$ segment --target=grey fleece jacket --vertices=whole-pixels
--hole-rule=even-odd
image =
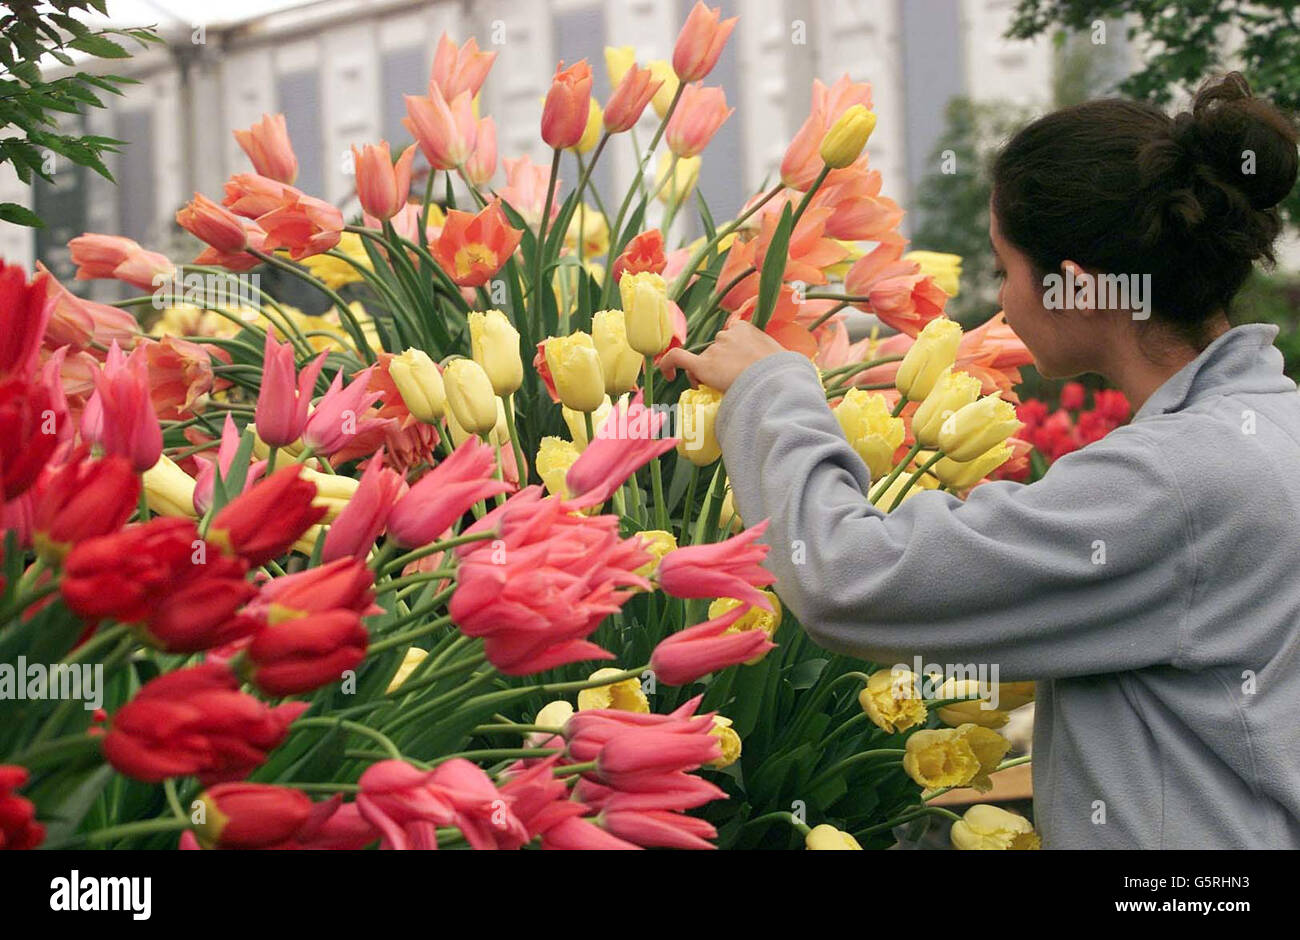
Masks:
[[[796,351],[771,355],[746,368],[725,395],[716,422],[737,511],[748,524],[771,518],[765,537],[779,594],[818,645],[885,666],[914,663],[998,665],[1000,681],[1038,680],[1033,762],[1035,820],[1046,848],[1300,848],[1300,394],[1283,372],[1274,325],[1233,327],[1160,387],[1128,425],[1060,460],[1037,483],[989,482],[974,489],[965,502],[939,490],[918,494],[887,516],[866,502],[870,472],[847,442],[827,405],[812,363]]]

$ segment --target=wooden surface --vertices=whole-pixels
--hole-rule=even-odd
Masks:
[[[1032,765],[1027,763],[1008,768],[991,774],[992,790],[982,794],[969,787],[955,789],[927,801],[928,805],[941,806],[963,806],[979,803],[1000,803],[1032,799]]]

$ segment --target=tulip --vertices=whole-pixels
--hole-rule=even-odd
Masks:
[[[61,433],[67,422],[67,415],[57,407],[49,385],[16,375],[0,381],[0,482],[4,501],[15,499],[33,486],[58,445]]]
[[[388,372],[401,397],[403,404],[416,419],[427,424],[436,424],[445,414],[447,403],[447,395],[441,370],[423,350],[416,348],[409,348],[389,360]]]
[[[624,273],[651,272],[662,275],[667,265],[662,232],[658,229],[651,229],[637,235],[629,241],[611,268],[611,276],[616,284],[620,282]]]
[[[241,556],[252,566],[260,565],[287,552],[302,535],[325,515],[326,508],[314,505],[316,486],[300,476],[300,467],[295,465],[280,469],[228,503],[212,518],[207,535],[208,539],[228,553]]]
[[[886,475],[893,465],[895,453],[905,438],[905,426],[903,420],[892,416],[888,403],[882,395],[852,387],[832,410],[847,440],[867,466],[873,479]]]
[[[964,724],[955,729],[931,729],[914,732],[907,740],[903,762],[904,771],[920,786],[933,788],[970,786],[980,792],[987,792],[992,786],[989,774],[995,770],[1011,745],[994,731],[971,724]]]
[[[238,615],[241,608],[257,594],[256,588],[246,580],[246,567],[241,560],[218,555],[194,566],[189,577],[181,575],[174,586],[156,601],[147,621],[137,626],[136,633],[148,644],[164,652],[190,654],[223,646],[250,635],[259,626],[254,619]]]
[[[873,504],[878,508],[887,512],[893,508],[896,500],[900,505],[928,489],[934,489],[938,486],[938,482],[933,475],[933,467],[930,472],[922,475],[915,484],[908,486],[910,479],[910,472],[902,473],[890,484],[889,488],[872,500]],[[919,454],[918,460],[922,459]]]
[[[833,123],[822,140],[819,153],[823,163],[832,169],[840,169],[850,166],[859,158],[876,124],[876,114],[860,104],[850,107]]]
[[[166,515],[187,515],[195,517],[205,514],[212,507],[215,479],[218,470],[226,483],[227,497],[232,497],[247,490],[263,477],[266,467],[266,460],[259,460],[247,466],[242,487],[235,493],[231,476],[234,462],[242,443],[242,436],[228,413],[225,418],[219,448],[215,459],[200,459],[197,477],[191,480],[186,473],[164,456],[157,465],[144,475],[146,493],[156,489],[160,508],[153,510]],[[254,428],[254,451],[258,451],[258,439]],[[188,506],[182,501],[188,495]],[[151,474],[155,480],[151,485]]]
[[[1041,848],[1041,842],[1031,823],[1022,816],[990,804],[976,804],[968,809],[959,820],[953,823],[950,832],[951,843],[956,850],[1033,850]]]
[[[589,104],[588,118],[582,136],[571,149],[578,154],[584,154],[590,152],[600,140],[603,126],[603,111],[596,100],[592,97]]]
[[[861,846],[853,836],[828,824],[820,824],[809,831],[805,838],[805,845],[807,850],[861,850]]]
[[[594,412],[603,402],[605,384],[600,359],[592,337],[585,332],[577,331],[567,336],[547,338],[542,344],[547,368],[553,380],[559,400],[567,407],[580,412]]]
[[[451,361],[443,372],[448,407],[458,423],[471,434],[484,435],[494,428],[497,418],[495,392],[490,378],[482,366],[471,359],[458,358]]]
[[[508,184],[497,191],[499,196],[520,214],[530,228],[537,228],[543,211],[549,179],[549,168],[534,163],[525,155],[518,159],[505,158],[503,162]],[[552,203],[548,224],[558,216],[560,207],[557,199]],[[557,176],[556,188],[560,191],[561,181]]]
[[[295,376],[294,350],[291,343],[278,344],[269,330],[264,343],[264,371],[254,418],[257,434],[263,441],[272,447],[284,447],[294,442],[301,436],[308,417],[308,409],[315,385],[327,354],[323,352]]]
[[[995,707],[986,697],[986,688],[979,681],[948,678],[935,693],[937,699],[965,699],[937,710],[940,720],[952,728],[968,723],[991,729],[1003,727],[1009,720],[1009,709],[1005,707]],[[998,706],[1003,706],[999,696]]]
[[[1000,444],[1023,426],[1017,418],[1014,405],[1001,399],[999,391],[956,410],[949,419],[943,422],[938,437],[938,446],[952,460],[960,462],[974,460]]]
[[[341,474],[326,473],[303,467],[300,472],[302,477],[315,485],[317,493],[312,505],[325,507],[326,512],[322,520],[323,524],[332,524],[351,501],[359,486],[359,482],[356,478]]]
[[[927,397],[944,371],[953,366],[962,337],[962,331],[960,325],[942,315],[927,323],[905,355],[898,368],[895,384],[899,392],[912,401],[922,401]]]
[[[255,218],[265,237],[261,250],[269,252],[282,247],[288,251],[292,259],[296,261],[328,251],[339,243],[344,223],[341,212],[331,204],[292,190],[283,197],[282,204]]]
[[[148,507],[154,514],[197,519],[201,513],[196,501],[197,481],[165,455],[161,455],[157,463],[143,474],[142,481]],[[207,495],[202,512],[211,504],[211,463],[205,463],[209,470]]]
[[[174,518],[160,518],[79,542],[66,556],[60,589],[66,606],[78,616],[91,621],[109,617],[127,623],[144,622],[175,582],[196,573],[195,552],[201,544],[193,520]]]
[[[36,821],[35,805],[29,800],[16,795],[15,791],[27,782],[28,772],[26,768],[15,765],[0,765],[0,850],[25,850],[34,849],[44,841],[46,828]]]
[[[589,443],[586,427],[586,413],[575,411],[563,406],[561,408],[562,417],[570,433],[571,439],[580,452],[586,449]],[[592,424],[595,434],[599,437],[604,422],[613,409],[613,404],[607,395],[597,410],[591,413]],[[626,395],[620,399],[624,407],[626,406]],[[544,365],[544,354],[542,360]]]
[[[653,80],[660,82],[659,90],[652,96],[651,103],[658,117],[662,120],[667,116],[673,100],[677,93],[680,83],[670,63],[664,60],[651,60],[646,66],[652,74]]]
[[[707,766],[716,769],[722,769],[733,764],[740,758],[742,750],[742,742],[740,736],[732,727],[734,721],[721,715],[713,715],[714,726],[709,732],[718,740],[721,747],[722,755],[718,760],[709,762]]]
[[[126,524],[138,504],[141,483],[128,460],[119,456],[108,456],[100,460],[81,460],[63,465],[36,488],[33,519],[34,547],[46,565],[59,564],[75,544],[116,531]]]
[[[745,608],[740,616],[724,632],[724,636],[749,631],[758,631],[773,639],[782,619],[782,608],[779,598],[773,592],[762,590],[758,592],[770,602],[772,610],[767,610],[752,606],[733,598],[726,597],[718,598],[711,602],[708,608],[707,615],[710,620],[719,618],[732,609],[739,607]],[[766,650],[752,658],[745,661],[744,665],[755,665],[763,659],[766,654]]]
[[[248,245],[248,237],[242,220],[231,211],[196,192],[190,203],[176,213],[176,223],[219,252],[228,253],[242,252]]]
[[[355,168],[357,191],[363,211],[381,221],[388,221],[406,204],[410,189],[411,169],[415,154],[415,145],[408,146],[400,155],[394,166],[387,141],[381,141],[378,146],[368,145],[359,152],[355,146],[351,148]]]
[[[102,447],[105,453],[128,456],[139,473],[156,464],[162,451],[162,431],[150,397],[150,382],[145,350],[139,346],[127,358],[114,341],[111,346],[103,369],[93,375],[95,392],[83,413],[81,427],[83,437]]]
[[[383,466],[383,450],[367,463],[356,491],[329,528],[322,552],[322,561],[328,563],[347,557],[364,559],[385,527],[392,509],[405,487],[405,483],[400,474]]]
[[[591,335],[598,355],[606,394],[615,397],[635,388],[644,362],[644,357],[628,344],[624,312],[620,310],[604,310],[593,313]]]
[[[475,150],[478,123],[473,113],[472,96],[467,89],[448,100],[439,88],[433,86],[428,97],[408,95],[404,96],[407,114],[402,120],[403,125],[414,138],[433,169],[450,170],[462,166]]]
[[[28,283],[24,270],[20,266],[0,264],[0,376],[15,375],[30,376],[38,366],[40,350],[57,296],[51,288],[52,277],[46,273],[39,273]]]
[[[931,277],[948,296],[955,297],[959,294],[962,257],[956,254],[928,251],[914,250],[903,255],[901,260],[918,264],[922,275]]]
[[[970,488],[1012,458],[1014,450],[1005,442],[999,442],[987,451],[969,461],[960,462],[947,457],[941,458],[930,470],[946,486],[954,490],[962,490]]]
[[[103,741],[103,753],[108,762],[122,774],[149,783],[158,783],[170,777],[195,776],[205,785],[243,779],[265,761],[267,754],[283,742],[290,724],[308,708],[307,702],[287,703],[273,708],[239,691],[240,680],[226,666],[211,662],[168,672],[146,683],[129,702],[114,714],[112,724]]]
[[[583,137],[591,116],[590,108],[592,79],[590,65],[583,59],[566,69],[560,63],[556,71],[552,85],[546,97],[541,122],[541,132],[543,139],[549,147],[559,150],[575,147]]]
[[[267,623],[274,625],[285,621],[339,609],[349,610],[363,617],[383,612],[374,602],[373,575],[363,562],[350,556],[312,568],[271,579],[263,587],[257,602],[249,608],[260,614],[264,612]]]
[[[498,159],[497,136],[495,119],[489,116],[478,120],[474,151],[464,165],[464,172],[472,186],[483,187],[489,184],[496,172]]]
[[[669,554],[660,563],[658,577],[661,588],[670,595],[684,598],[731,597],[767,610],[772,610],[772,603],[756,588],[772,584],[776,576],[759,566],[771,547],[757,543],[768,525],[766,520],[723,542],[685,547]]]
[[[867,293],[870,309],[883,324],[913,336],[928,322],[942,314],[949,297],[931,276],[915,274],[884,278],[873,285]]]
[[[340,679],[364,660],[369,635],[354,610],[334,609],[278,622],[264,627],[256,634],[246,650],[248,678],[266,695],[279,696],[308,692]]]
[[[476,438],[468,438],[452,454],[423,476],[394,506],[388,520],[388,531],[402,546],[413,548],[432,543],[442,536],[456,521],[476,503],[512,488],[510,484],[492,477],[496,463],[494,449]]]
[[[859,695],[859,703],[863,711],[875,725],[890,734],[898,733],[925,722],[928,713],[914,674],[905,669],[892,670],[886,669],[873,672]]]
[[[693,82],[704,78],[714,67],[737,21],[737,16],[722,21],[720,8],[711,9],[698,1],[688,15],[675,44],[672,62],[675,74],[683,82]]]
[[[570,469],[566,481],[578,504],[583,506],[599,504],[607,500],[619,486],[644,465],[675,447],[677,439],[658,436],[666,416],[643,406],[640,390],[632,402],[607,418],[595,440],[587,445],[580,458]]]
[[[68,242],[71,263],[77,265],[76,280],[113,278],[146,290],[154,290],[161,280],[170,280],[176,268],[165,255],[146,250],[133,240],[119,236],[88,233],[72,239]]]
[[[641,545],[652,556],[650,560],[635,571],[644,578],[652,577],[659,568],[659,563],[667,553],[677,551],[677,537],[670,532],[666,532],[662,529],[642,529],[636,536],[641,539]]]
[[[437,831],[439,826],[450,826],[455,818],[455,811],[443,787],[435,785],[432,771],[418,770],[405,762],[397,760],[383,760],[370,765],[360,777],[356,805],[361,816],[381,833],[380,849],[436,849],[438,845]]]
[[[667,127],[665,137],[669,150],[679,158],[694,158],[705,149],[717,131],[735,109],[727,107],[725,92],[721,87],[706,87],[698,85],[687,85]]]
[[[680,435],[677,447],[678,453],[698,467],[708,466],[721,457],[721,448],[715,433],[716,416],[722,401],[722,391],[701,384],[698,388],[684,390],[681,394],[678,403]]]
[[[725,492],[720,512],[718,524],[721,531],[733,534],[737,533],[743,529],[744,525],[743,521],[735,509],[733,494],[729,484]]]
[[[430,80],[430,92],[436,86],[449,101],[462,92],[468,92],[471,97],[477,96],[497,55],[495,51],[481,52],[473,36],[459,48],[445,32],[441,37],[436,49]]]
[[[386,695],[391,694],[402,686],[428,657],[428,651],[414,646],[407,649],[397,671],[391,679],[385,691]]]
[[[604,58],[611,87],[617,87],[622,83],[626,75],[636,65],[636,51],[634,46],[629,45],[620,47],[604,46]]]
[[[668,299],[666,282],[661,275],[649,271],[625,275],[618,283],[624,313],[627,341],[632,348],[644,356],[656,356],[667,349],[672,340],[674,326]]]
[[[298,167],[288,134],[286,120],[283,114],[268,115],[264,114],[262,120],[245,130],[234,130],[234,137],[249,158],[258,174],[285,184],[294,184],[297,175]]]
[[[248,849],[266,848],[290,839],[310,818],[313,805],[311,799],[299,790],[267,784],[239,782],[219,784],[205,790],[196,797],[194,810],[202,815],[194,831],[200,844],[207,848]]]
[[[681,734],[662,731],[649,727],[634,729],[611,740],[601,748],[596,760],[595,779],[614,789],[635,792],[660,790],[678,774],[695,769],[721,756],[721,747],[717,739],[706,731],[702,734]]]
[[[535,461],[535,467],[545,486],[548,493],[568,499],[569,495],[565,479],[567,472],[581,454],[573,443],[557,437],[547,436],[541,439]]]
[[[365,430],[366,420],[361,418],[362,413],[381,397],[381,393],[369,391],[369,379],[374,369],[373,365],[357,374],[345,389],[342,385],[342,368],[337,372],[328,390],[315,405],[303,428],[302,441],[316,453],[331,455],[347,446],[358,434]]]
[[[496,309],[485,311],[470,311],[468,318],[473,359],[486,371],[496,396],[507,396],[519,389],[523,379],[523,365],[519,348],[520,335],[503,312]]]
[[[918,407],[912,418],[912,429],[916,441],[927,447],[937,447],[942,426],[956,411],[976,401],[982,388],[980,380],[964,372],[949,369],[942,372],[930,392]]]
[[[745,607],[737,607],[717,617],[670,635],[657,645],[651,655],[650,666],[657,680],[671,686],[686,685],[708,674],[760,657],[775,646],[762,631],[728,632],[729,628],[745,613]]]
[[[456,210],[449,210],[443,227],[436,240],[430,244],[430,253],[450,278],[460,287],[481,287],[505,265],[518,246],[522,236],[522,230],[515,229],[509,225],[498,201],[493,200],[476,215]]]
[[[654,97],[664,82],[655,78],[652,70],[637,68],[633,62],[617,80],[611,76],[615,89],[604,110],[603,118],[605,131],[611,135],[630,130],[639,120],[645,108]]]
[[[707,821],[680,813],[658,810],[604,810],[597,816],[597,824],[614,836],[640,846],[685,849],[715,849],[716,846],[705,840],[717,838],[716,829]]]
[[[595,709],[611,709],[639,713],[650,713],[649,701],[643,690],[639,679],[631,677],[606,685],[580,690],[577,697],[577,707],[580,712]],[[622,673],[619,668],[607,667],[596,671],[588,677],[588,681],[595,681]]]

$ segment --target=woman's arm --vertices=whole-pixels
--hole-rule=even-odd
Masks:
[[[1194,578],[1187,518],[1177,486],[1142,429],[1130,426],[1057,462],[1044,480],[1029,486],[1007,482],[983,483],[963,502],[944,492],[922,492],[887,516],[866,501],[870,473],[847,442],[827,405],[813,364],[799,353],[786,351],[764,357],[745,368],[726,393],[716,424],[738,512],[749,523],[771,518],[764,540],[773,547],[766,564],[776,573],[778,591],[815,641],[830,649],[884,664],[909,663],[916,654],[928,662],[997,664],[1003,681],[1130,670],[1174,660]]]

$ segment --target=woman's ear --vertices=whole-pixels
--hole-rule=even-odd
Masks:
[[[1096,277],[1076,262],[1067,259],[1061,262],[1062,294],[1067,309],[1072,309],[1087,315],[1097,312],[1098,306],[1095,289]]]

